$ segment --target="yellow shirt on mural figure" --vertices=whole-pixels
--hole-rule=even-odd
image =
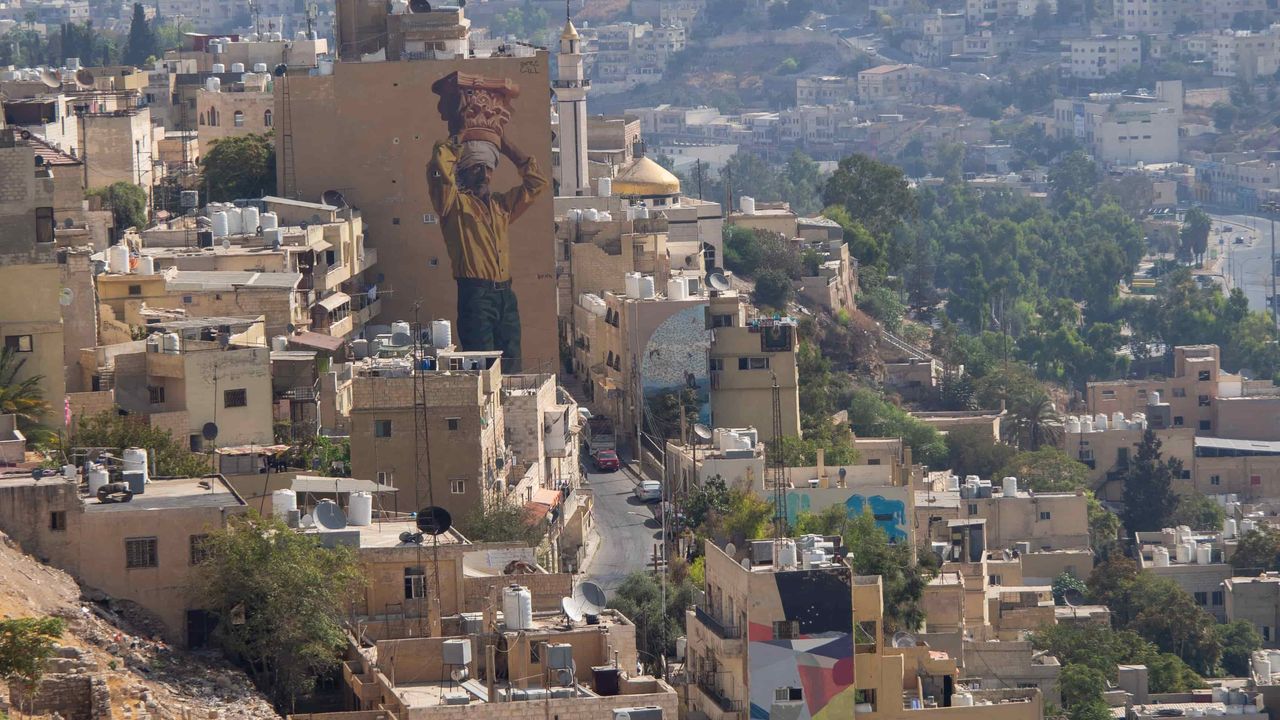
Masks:
[[[516,166],[521,178],[521,184],[505,192],[491,192],[487,201],[458,189],[455,176],[459,148],[450,141],[439,141],[434,146],[433,155],[428,167],[429,194],[440,219],[443,235],[452,266],[453,277],[503,282],[511,279],[508,227],[533,205],[535,198],[549,185],[533,157]]]

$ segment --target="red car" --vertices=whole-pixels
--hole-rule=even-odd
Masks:
[[[616,451],[607,449],[599,450],[594,456],[594,463],[597,470],[612,472],[620,469],[620,462],[618,457]]]

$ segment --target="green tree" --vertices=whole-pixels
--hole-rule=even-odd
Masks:
[[[1161,451],[1162,443],[1151,429],[1147,429],[1132,461],[1123,478],[1123,498],[1125,506],[1122,518],[1125,526],[1131,533],[1154,531],[1168,526],[1168,520],[1177,507],[1178,499],[1172,488],[1173,480],[1182,476],[1182,462],[1174,457],[1163,461]]]
[[[1219,625],[1215,629],[1222,649],[1221,666],[1226,673],[1238,677],[1249,677],[1250,665],[1251,654],[1262,647],[1263,639],[1253,624],[1242,619]]]
[[[917,210],[916,199],[900,168],[874,160],[864,155],[853,155],[841,160],[836,171],[828,180],[823,192],[823,205],[842,207],[851,219],[866,228],[873,236],[886,237],[906,219],[914,216]]]
[[[1072,209],[1084,200],[1092,196],[1097,184],[1099,175],[1097,165],[1082,152],[1077,150],[1069,154],[1050,169],[1048,177],[1051,193],[1051,198],[1055,206],[1060,209]]]
[[[1188,526],[1197,531],[1212,531],[1221,530],[1225,517],[1225,511],[1221,505],[1208,497],[1193,492],[1188,494],[1180,495],[1174,511],[1169,518],[1169,526],[1174,527],[1182,525]]]
[[[1230,563],[1237,574],[1248,576],[1255,576],[1266,571],[1276,570],[1280,565],[1280,532],[1268,527],[1254,528],[1240,536],[1235,553],[1230,558]]]
[[[1032,27],[1037,32],[1044,32],[1051,28],[1054,24],[1055,20],[1053,12],[1047,3],[1042,0],[1036,7],[1032,19]]]
[[[31,686],[38,684],[44,672],[47,660],[52,657],[56,644],[65,629],[63,620],[53,617],[0,619],[0,679],[15,680]]]
[[[1001,477],[1011,476],[1019,478],[1021,486],[1036,492],[1069,492],[1088,486],[1088,467],[1055,447],[1044,447],[1038,450],[1020,452],[1013,456],[997,474]]]
[[[608,606],[619,611],[635,624],[636,649],[640,652],[640,661],[651,672],[659,671],[659,659],[674,655],[676,639],[684,634],[685,611],[694,603],[697,589],[687,575],[680,579],[672,578],[667,587],[665,607],[663,601],[663,591],[658,579],[648,572],[635,572],[625,578],[609,599]]]
[[[192,597],[211,610],[218,620],[214,637],[228,655],[244,662],[258,686],[265,691],[279,710],[292,711],[298,698],[312,692],[317,678],[337,667],[346,641],[342,619],[351,602],[358,597],[364,581],[353,552],[344,547],[324,548],[315,536],[292,531],[280,519],[268,519],[253,513],[230,520],[225,528],[212,532],[202,542],[203,558],[195,574]]]
[[[863,437],[899,437],[912,448],[915,461],[933,467],[941,467],[947,462],[948,454],[946,443],[937,430],[902,409],[890,403],[878,392],[869,388],[859,387],[850,391],[847,409],[850,427],[856,435]]]
[[[800,512],[792,532],[797,536],[807,534],[838,535],[843,538],[844,547],[852,549],[849,556],[855,575],[877,575],[882,577],[886,625],[888,630],[902,629],[912,631],[920,627],[924,620],[924,611],[921,605],[924,590],[935,574],[933,566],[920,561],[925,557],[913,558],[915,551],[908,543],[891,543],[887,534],[876,522],[869,509],[852,518],[843,505],[835,505],[817,513]]]
[[[1063,668],[1060,674],[1058,682],[1063,704],[1068,710],[1072,710],[1079,706],[1102,701],[1106,686],[1107,678],[1103,673],[1089,666],[1080,664],[1072,664]]]
[[[989,427],[963,426],[951,430],[946,437],[949,465],[953,472],[961,476],[973,475],[992,479],[1000,469],[1004,467],[1017,452],[1015,448],[995,441]]]
[[[1101,503],[1093,494],[1089,492],[1087,503],[1087,512],[1090,536],[1090,545],[1094,552],[1096,557],[1103,558],[1108,557],[1118,542],[1119,531],[1121,523],[1119,517],[1105,507]]]
[[[755,288],[753,294],[753,300],[757,305],[784,311],[794,296],[794,289],[791,278],[784,271],[772,268],[759,271],[755,280]]]
[[[1034,451],[1046,446],[1054,446],[1062,434],[1061,418],[1052,399],[1047,392],[1039,390],[1015,396],[1009,408],[1009,421],[1015,431],[1015,436],[1021,448]]]
[[[50,439],[52,434],[42,423],[42,419],[49,409],[40,384],[44,381],[44,375],[33,375],[19,379],[27,361],[17,349],[7,346],[0,349],[0,414],[12,415],[16,416],[20,429],[31,443]]]
[[[1235,106],[1228,103],[1220,102],[1215,102],[1210,109],[1215,127],[1218,131],[1223,133],[1230,132],[1241,114]]]
[[[151,426],[144,418],[132,416],[121,416],[115,411],[104,411],[98,415],[76,417],[63,450],[75,447],[94,447],[114,449],[118,458],[126,447],[138,447],[147,448],[155,464],[155,475],[162,477],[199,477],[212,472],[210,457],[191,452],[186,444],[178,441],[166,430]]]
[[[1099,672],[1111,682],[1117,681],[1117,666],[1121,664],[1145,664],[1160,671],[1153,671],[1150,678],[1150,691],[1158,693],[1183,692],[1203,686],[1203,680],[1175,656],[1165,657],[1156,646],[1130,630],[1113,628],[1093,623],[1047,625],[1030,635],[1030,639],[1034,647],[1058,658],[1065,668],[1069,666],[1085,666]]]
[[[208,193],[207,202],[222,202],[245,198],[255,198],[275,193],[276,184],[276,161],[274,144],[272,138],[264,135],[250,134],[219,139],[200,161]]]
[[[462,517],[457,523],[458,531],[473,542],[519,542],[529,546],[539,545],[545,534],[545,528],[539,526],[536,520],[527,509],[508,497],[501,497],[485,501]]]
[[[1058,575],[1054,580],[1051,587],[1054,600],[1056,605],[1066,605],[1066,594],[1071,591],[1075,591],[1084,596],[1088,591],[1087,583],[1072,575],[1065,572]]]
[[[1211,229],[1212,221],[1208,214],[1198,207],[1193,207],[1186,213],[1183,225],[1180,232],[1180,238],[1184,254],[1189,255],[1198,264],[1202,264],[1208,245],[1208,240]]]
[[[149,58],[157,55],[157,40],[151,25],[146,18],[144,6],[140,3],[134,3],[132,19],[123,57],[124,63],[137,67],[145,67]]]
[[[90,191],[88,196],[101,198],[103,206],[111,211],[114,229],[114,237],[119,238],[129,228],[145,229],[147,221],[147,196],[142,188],[129,182],[119,181],[108,186]]]

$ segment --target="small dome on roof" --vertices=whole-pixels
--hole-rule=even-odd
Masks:
[[[646,157],[641,157],[636,159],[613,179],[612,188],[614,194],[626,197],[647,197],[680,195],[680,180],[673,174],[654,161]]]

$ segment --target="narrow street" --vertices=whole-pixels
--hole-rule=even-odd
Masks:
[[[635,477],[629,470],[607,473],[593,472],[589,466],[585,476],[588,486],[594,491],[594,530],[598,537],[595,548],[587,562],[584,579],[595,582],[607,591],[613,591],[629,573],[644,569],[651,559],[654,545],[660,541],[660,527],[654,516],[653,507],[640,502],[634,497]]]
[[[1265,311],[1269,309],[1267,297],[1271,295],[1271,269],[1268,259],[1271,253],[1270,220],[1262,217],[1233,214],[1223,215],[1213,214],[1214,225],[1210,240],[1212,244],[1219,235],[1219,229],[1224,223],[1232,225],[1232,232],[1225,234],[1227,240],[1222,246],[1227,257],[1221,272],[1229,279],[1229,287],[1242,287],[1249,302],[1249,309],[1256,311]],[[1237,234],[1246,236],[1247,244],[1237,245],[1232,241]]]

